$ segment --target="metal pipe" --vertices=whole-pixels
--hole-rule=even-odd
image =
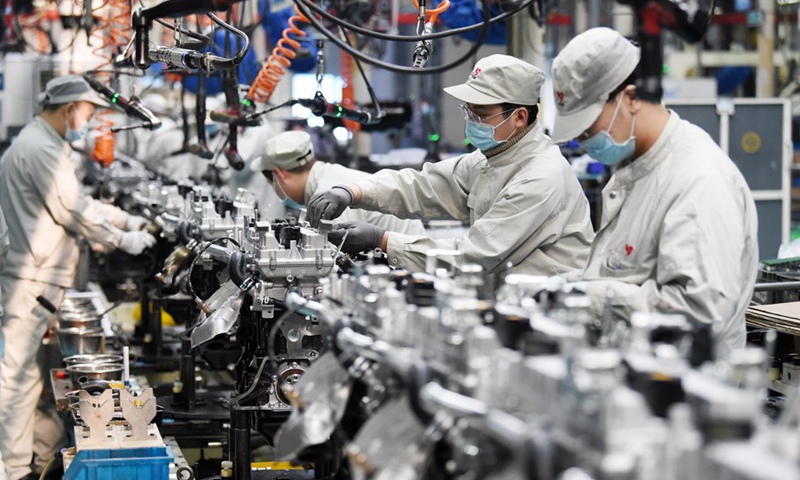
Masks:
[[[756,283],[754,287],[754,291],[770,291],[793,290],[800,290],[800,281],[792,281],[788,282],[782,282],[760,283]]]
[[[250,412],[246,410],[241,410],[237,402],[231,402],[231,422],[229,446],[230,450],[229,455],[234,464],[234,476],[235,480],[251,480],[251,459],[250,416]]]
[[[188,412],[193,412],[196,407],[196,393],[195,370],[195,359],[191,344],[191,339],[187,336],[181,340],[182,353],[180,365],[181,369],[180,371],[182,386],[180,403]]]

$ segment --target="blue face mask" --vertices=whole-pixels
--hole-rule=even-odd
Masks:
[[[66,126],[65,140],[71,143],[80,140],[85,137],[88,132],[89,128],[88,122],[84,121],[78,129],[74,130],[70,127],[68,122]]]
[[[287,197],[283,199],[283,203],[285,207],[291,210],[300,210],[304,207],[288,197]]]
[[[282,201],[285,207],[291,210],[300,210],[304,207],[296,202],[288,196],[282,186],[277,181],[273,181],[273,183],[275,190],[278,195],[283,197]]]
[[[624,143],[618,143],[612,138],[608,132],[611,128],[614,122],[620,107],[622,99],[621,97],[617,105],[609,127],[586,140],[580,143],[588,155],[597,161],[608,166],[615,166],[633,155],[635,148],[635,136],[633,135],[635,123],[635,114],[632,121],[630,136]]]
[[[494,138],[495,130],[505,122],[512,118],[510,114],[509,117],[504,120],[496,126],[486,124],[467,121],[465,127],[465,134],[471,144],[482,151],[488,151],[504,143],[516,133],[516,128],[505,140],[497,141]]]

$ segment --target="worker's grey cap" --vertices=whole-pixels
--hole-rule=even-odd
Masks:
[[[638,65],[640,57],[640,49],[614,30],[603,27],[588,30],[574,37],[554,59],[552,65],[553,86],[556,103],[556,115],[551,139],[558,143],[576,138],[593,125],[600,114],[607,100],[608,95],[618,87],[631,75]]]
[[[60,105],[72,102],[85,101],[93,104],[99,107],[108,108],[109,104],[100,95],[95,92],[81,76],[73,75],[66,75],[52,79],[48,82],[43,93],[39,97],[41,106]]]
[[[524,61],[512,56],[497,54],[486,57],[478,61],[469,75],[465,83],[445,88],[444,91],[463,102],[476,105],[490,105],[506,103],[528,106],[536,105],[539,101],[541,87],[544,82],[545,76],[542,70]]]
[[[261,155],[250,163],[250,169],[254,171],[274,170],[276,167],[282,170],[291,170],[302,166],[311,161],[314,157],[313,148],[310,135],[306,132],[300,131],[288,131],[279,134],[271,138],[264,143]]]

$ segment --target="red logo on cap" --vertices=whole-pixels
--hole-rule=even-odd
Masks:
[[[625,246],[626,256],[630,256],[634,249],[634,247],[633,246],[626,243]]]
[[[474,79],[476,78],[481,71],[481,68],[476,68],[472,74],[471,73],[471,78]]]
[[[556,94],[558,98],[559,104],[559,106],[563,106],[564,104],[564,92],[560,91],[557,91]]]

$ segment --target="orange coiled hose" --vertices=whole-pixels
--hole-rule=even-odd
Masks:
[[[105,167],[107,167],[111,165],[115,159],[115,137],[109,130],[103,133],[95,139],[94,147],[91,153],[92,160]]]
[[[99,70],[111,64],[114,52],[119,46],[127,44],[130,40],[129,23],[131,12],[129,2],[125,0],[106,0],[103,4],[93,10],[93,12],[103,8],[107,9],[104,15],[100,16],[91,35],[100,40],[100,44],[93,50],[94,54],[104,60],[97,68]],[[95,141],[91,156],[94,161],[107,167],[115,160],[115,138],[110,129],[115,123],[109,118],[113,113],[109,108],[98,113],[96,117],[100,125],[97,129],[99,134]],[[106,81],[110,81],[110,72],[99,72],[97,77],[105,77]]]
[[[45,31],[40,29],[38,30],[37,31],[37,37],[39,44],[40,51],[45,52],[47,51],[49,44],[49,40]]]
[[[343,81],[342,94],[342,105],[347,108],[358,110],[355,104],[354,79],[354,60],[352,56],[346,52],[342,51],[341,62],[340,69]],[[355,134],[360,132],[361,123],[350,120],[342,120],[345,128]]]
[[[297,54],[296,51],[301,48],[300,42],[291,37],[292,34],[301,38],[307,37],[307,33],[297,26],[299,22],[311,23],[295,6],[295,15],[288,20],[288,27],[283,31],[282,36],[272,51],[270,56],[251,86],[248,94],[250,98],[257,102],[268,103],[280,80]]]

